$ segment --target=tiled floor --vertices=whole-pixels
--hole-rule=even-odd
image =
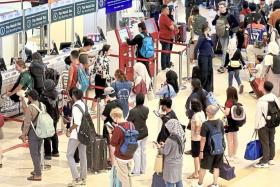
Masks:
[[[247,113],[247,123],[240,130],[239,135],[239,145],[238,154],[239,159],[231,164],[235,167],[237,177],[231,181],[218,180],[221,186],[234,187],[263,187],[267,186],[272,187],[279,187],[278,179],[280,178],[280,137],[278,131],[276,135],[276,146],[277,152],[275,160],[277,164],[266,169],[256,169],[251,166],[254,162],[244,160],[243,157],[246,144],[250,139],[254,128],[254,117],[255,113],[256,99],[250,96],[247,92],[251,91],[248,81],[248,73],[244,70],[241,74],[242,79],[245,86],[245,93],[240,96],[240,102],[245,106]],[[60,144],[59,142],[60,157],[52,159],[52,169],[48,171],[43,171],[43,180],[40,182],[31,182],[26,180],[32,168],[31,160],[28,148],[19,148],[5,153],[3,161],[4,167],[0,169],[0,187],[62,187],[71,181],[71,175],[65,155],[66,151],[67,139],[65,135],[59,136]],[[152,178],[154,161],[156,151],[151,142],[156,139],[158,128],[158,120],[152,112],[158,105],[158,99],[147,103],[151,111],[148,120],[149,136],[147,146],[147,170],[145,175],[137,177],[133,177],[133,187],[146,187],[151,186],[151,182]],[[20,134],[20,123],[8,122],[4,127],[5,139],[1,141],[1,147],[5,149],[21,143],[18,137]],[[182,123],[187,124],[188,122],[185,113],[184,105],[188,95],[190,94],[190,84],[185,82],[187,89],[181,91],[175,99],[173,107]],[[215,70],[214,80],[215,95],[222,105],[225,101],[225,92],[227,85],[227,74],[217,74]],[[109,172],[105,172],[96,175],[92,173],[88,175],[88,186],[98,187],[109,186]],[[183,172],[184,186],[190,186],[193,181],[185,179],[193,170],[193,159],[189,156],[184,156],[184,167]],[[165,75],[161,71],[158,76],[157,87],[164,81]],[[174,70],[178,71],[178,57],[173,55],[172,60],[175,65]],[[211,184],[212,176],[207,173],[205,180],[205,186]],[[186,76],[186,59],[184,55],[183,62],[183,75]],[[214,62],[215,69],[219,66],[220,60],[215,57]],[[186,149],[190,149],[190,143],[188,140],[186,144]],[[188,131],[186,136],[189,141],[190,134]],[[208,14],[204,9],[203,14]],[[179,17],[183,18],[184,15]],[[177,46],[175,49],[179,49]]]

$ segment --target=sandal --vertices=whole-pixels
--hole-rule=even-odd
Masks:
[[[27,180],[34,181],[41,181],[42,180],[41,176],[40,178],[36,178],[36,176],[31,176],[27,178]]]
[[[195,174],[193,174],[189,176],[188,175],[187,179],[198,179],[199,177],[200,176],[195,176]]]

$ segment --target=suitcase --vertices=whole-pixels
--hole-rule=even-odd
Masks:
[[[178,23],[178,28],[179,32],[178,33],[175,37],[175,41],[181,43],[185,43],[187,39],[187,34],[186,36],[187,29],[187,25],[184,23]]]
[[[219,40],[219,39],[216,34],[212,34],[211,37],[211,39],[213,43],[213,49],[215,53],[216,54],[223,54],[223,52],[221,44]]]
[[[87,146],[87,162],[88,170],[95,173],[102,171],[107,169],[107,140],[104,138],[100,136],[96,136],[98,137],[94,138],[91,144]]]
[[[265,80],[264,79],[256,78],[252,77],[251,79],[250,77],[250,84],[252,88],[254,93],[256,94],[257,98],[259,98],[263,96],[264,94],[263,85]]]
[[[152,182],[152,186],[150,187],[165,187],[165,185],[166,187],[165,182],[162,175],[159,175],[156,173],[153,174]]]

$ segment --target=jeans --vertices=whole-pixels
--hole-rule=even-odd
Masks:
[[[35,176],[40,176],[42,175],[41,170],[41,153],[42,139],[37,137],[37,134],[36,136],[35,132],[31,126],[28,135],[29,148],[31,157],[33,163]]]
[[[49,138],[44,139],[44,148],[45,156],[49,157],[53,154],[57,154],[59,153],[58,148],[58,138],[57,133],[55,133],[54,136],[53,136]],[[54,121],[54,125],[55,131],[56,132],[57,126],[57,122]]]
[[[228,74],[228,81],[229,87],[231,87],[233,83],[233,78],[234,76],[237,82],[239,87],[241,84],[241,80],[239,74],[239,70],[235,70],[233,71],[229,71]]]
[[[228,47],[229,41],[229,37],[227,36],[225,37],[219,38],[223,52],[222,56],[221,67],[223,67],[225,63],[226,58],[226,54]]]
[[[230,9],[230,13],[235,17],[239,24],[239,20],[240,10],[238,6],[239,5],[235,6],[231,6]]]
[[[133,173],[136,174],[144,174],[146,169],[146,147],[147,137],[141,140],[138,140],[138,147],[133,157],[134,162],[134,166]]]
[[[192,7],[189,6],[185,7],[186,23],[188,23],[188,20],[190,16],[191,12],[191,8]]]
[[[275,136],[275,128],[269,128],[265,126],[265,127],[262,128],[258,130],[258,133],[259,139],[261,143],[263,152],[263,156],[260,161],[260,163],[268,163],[269,160],[273,160],[275,156],[275,144],[274,140]]]
[[[167,68],[170,68],[171,67],[170,58],[171,53],[170,55],[170,53],[166,53],[162,52],[161,55],[161,69],[164,70]],[[160,42],[162,46],[162,50],[171,50],[171,45],[172,44],[168,43],[162,41]]]
[[[78,178],[82,179],[86,179],[87,175],[87,164],[86,149],[86,145],[82,144],[76,139],[74,139],[70,138],[68,144],[67,152],[66,155],[71,172],[73,179],[77,179]],[[80,177],[79,175],[75,160],[74,159],[74,155],[75,151],[78,147],[79,152],[80,164]]]
[[[166,187],[183,187],[183,184],[181,179],[180,181],[176,183],[172,183],[166,182]]]

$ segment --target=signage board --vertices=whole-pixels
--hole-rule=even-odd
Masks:
[[[122,10],[132,7],[132,0],[106,0],[106,14],[108,14]]]
[[[13,12],[1,15],[0,18],[0,37],[1,37],[15,33],[19,32],[23,30],[23,20],[22,11],[15,11]]]
[[[27,30],[39,27],[48,24],[48,5],[46,4],[47,5],[43,5],[35,7],[28,9],[25,10],[25,29]]]
[[[74,17],[74,5],[73,0],[62,0],[51,4],[51,21],[52,23],[68,19]]]
[[[78,16],[87,14],[91,13],[96,12],[96,0],[76,0],[75,3],[75,16]]]

